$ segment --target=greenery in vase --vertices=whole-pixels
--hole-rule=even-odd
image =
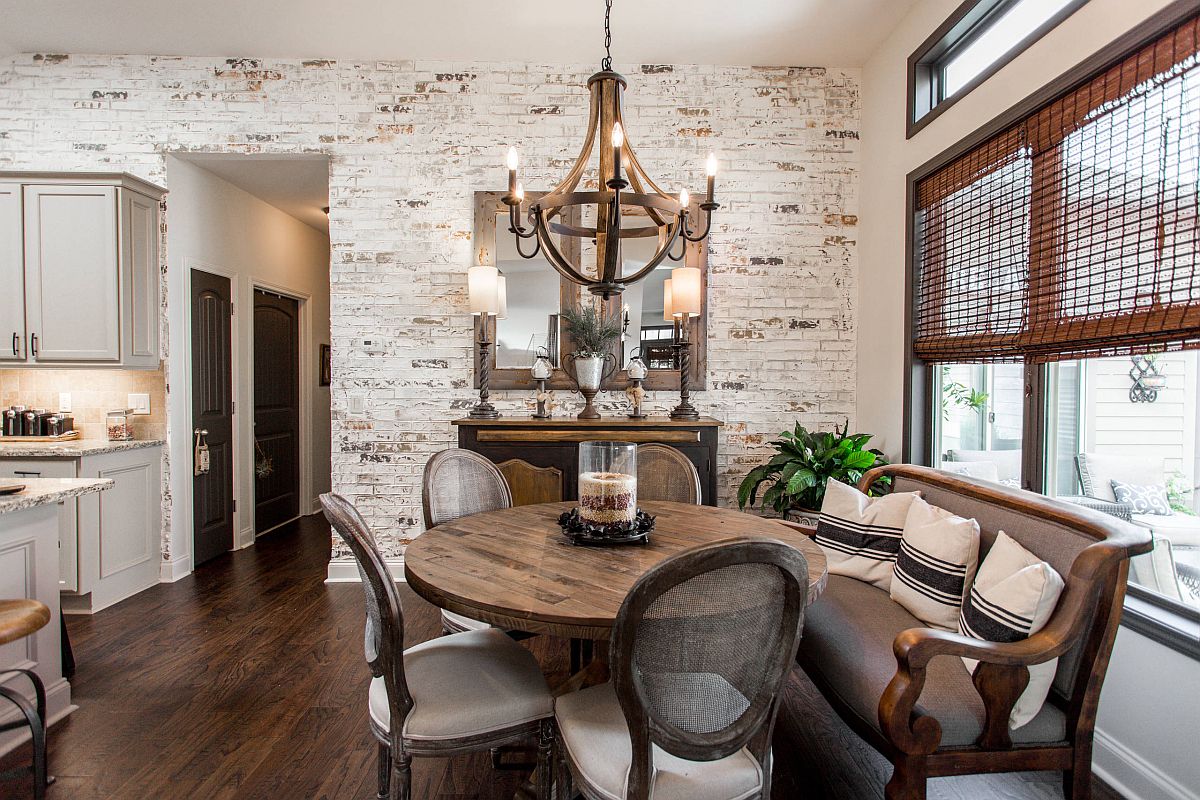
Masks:
[[[585,304],[562,310],[561,317],[565,331],[574,344],[576,354],[581,357],[602,357],[611,350],[612,346],[621,337],[621,322],[615,317],[608,317],[599,312],[594,304]]]
[[[864,448],[872,434],[848,434],[848,420],[842,430],[835,429],[833,433],[809,432],[797,422],[793,431],[783,431],[779,439],[772,442],[777,452],[768,462],[753,469],[741,483],[738,493],[739,508],[754,507],[761,487],[766,486],[761,498],[761,506],[772,508],[781,515],[791,508],[820,509],[828,479],[833,479],[854,486],[868,469],[888,463],[880,450]],[[880,496],[889,490],[892,478],[885,476],[871,485],[871,496]]]

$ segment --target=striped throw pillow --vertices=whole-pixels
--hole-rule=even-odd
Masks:
[[[815,538],[827,557],[829,573],[851,577],[873,584],[886,591],[890,588],[893,564],[898,553],[905,520],[916,492],[896,493],[873,499],[855,488],[831,479],[827,484]]]
[[[901,543],[890,587],[891,598],[927,625],[944,630],[956,630],[966,588],[970,585],[978,564],[979,542],[979,524],[973,519],[966,519],[916,498],[912,502],[904,527]]]
[[[1006,643],[1021,641],[1041,630],[1052,615],[1064,586],[1062,577],[1048,565],[1000,530],[995,542],[980,566],[971,590],[963,606],[959,624],[959,633],[978,639]],[[1054,679],[1058,659],[1029,666],[1029,683],[1012,710],[1009,723],[1012,730],[1021,727],[1036,716],[1044,703]],[[963,657],[967,669],[973,673],[978,661]]]

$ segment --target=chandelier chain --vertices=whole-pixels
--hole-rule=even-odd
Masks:
[[[606,6],[604,24],[605,36],[604,43],[606,55],[602,60],[602,69],[606,71],[611,70],[612,61],[611,54],[611,34],[610,21],[612,5],[612,0],[605,0]]]

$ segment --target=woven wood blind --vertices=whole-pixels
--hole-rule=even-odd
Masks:
[[[1194,17],[918,183],[916,190],[916,288],[913,314],[915,355],[927,361],[1050,360],[1200,346],[1200,20]]]

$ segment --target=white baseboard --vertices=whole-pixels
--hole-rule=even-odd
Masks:
[[[1200,796],[1195,789],[1186,787],[1101,730],[1096,729],[1094,739],[1093,769],[1096,775],[1127,800],[1200,800]]]
[[[256,535],[253,527],[242,529],[237,535],[237,540],[234,549],[237,550],[243,549],[252,545],[255,543]]]
[[[180,558],[169,561],[162,561],[160,564],[160,575],[159,582],[171,583],[176,581],[189,574],[193,571],[191,554]]]
[[[360,583],[360,574],[352,556],[339,558],[331,558],[328,565],[326,583],[344,583],[349,582]],[[405,582],[404,573],[404,563],[403,556],[385,560],[395,582]]]

